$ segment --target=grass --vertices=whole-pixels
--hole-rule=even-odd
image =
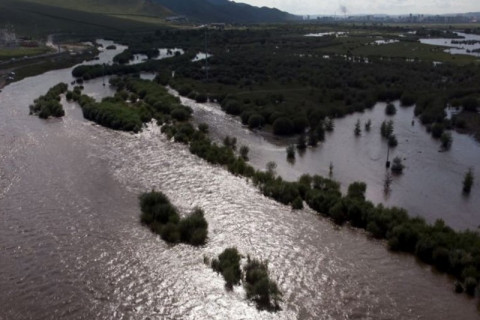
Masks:
[[[378,45],[369,45],[354,49],[352,53],[355,55],[371,56],[386,57],[412,59],[417,59],[429,61],[433,61],[448,62],[461,65],[465,65],[479,60],[475,57],[467,55],[452,55],[443,51],[449,48],[439,46],[435,46],[424,44],[417,42],[406,42],[402,41],[397,43]]]
[[[17,48],[1,48],[0,51],[0,61],[5,60],[9,60],[9,59],[22,57],[29,56],[33,56],[47,53],[51,51],[51,49],[47,47],[41,47],[31,48],[23,47],[19,47]]]

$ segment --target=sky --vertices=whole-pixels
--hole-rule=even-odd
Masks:
[[[305,15],[318,15],[343,15],[342,7],[346,8],[347,15],[366,14],[389,14],[393,15],[400,14],[438,14],[455,13],[476,12],[480,12],[480,0],[233,0],[236,2],[241,2],[256,6],[274,7],[294,14]]]

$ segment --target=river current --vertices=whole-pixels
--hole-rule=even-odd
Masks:
[[[475,302],[464,295],[454,295],[452,280],[415,261],[411,256],[389,253],[383,242],[370,239],[361,231],[337,227],[326,219],[317,216],[309,209],[294,211],[263,196],[245,179],[233,176],[220,167],[210,165],[189,153],[185,146],[168,141],[152,123],[140,135],[118,132],[97,126],[83,119],[80,108],[64,101],[67,115],[62,119],[45,121],[28,115],[28,104],[58,82],[72,82],[71,69],[50,72],[9,85],[0,94],[0,319],[355,319],[478,319]],[[223,279],[203,263],[204,256],[212,258],[230,246],[235,246],[244,254],[268,260],[271,273],[285,296],[279,313],[258,312],[254,305],[246,301],[241,286],[230,292],[225,291]],[[165,192],[184,215],[197,205],[203,208],[209,224],[209,238],[205,247],[195,248],[185,245],[169,246],[139,223],[138,194],[153,188]],[[85,84],[85,92],[99,98],[112,94],[112,90],[98,79]],[[109,59],[101,55],[101,62]]]

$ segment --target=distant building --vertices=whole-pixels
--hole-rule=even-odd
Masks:
[[[172,17],[167,17],[165,20],[168,22],[180,23],[184,22],[188,22],[188,17],[184,16],[170,16]]]
[[[6,29],[0,29],[0,47],[12,47],[17,45],[17,39],[15,33],[12,29],[8,28],[4,28]]]

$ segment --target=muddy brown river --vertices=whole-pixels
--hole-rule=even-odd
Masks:
[[[167,140],[156,126],[150,124],[140,135],[118,132],[97,126],[83,119],[80,107],[65,102],[66,117],[59,120],[43,120],[28,115],[28,104],[58,82],[72,82],[71,69],[50,72],[9,85],[0,94],[0,319],[355,319],[479,319],[475,300],[453,293],[453,280],[416,261],[412,256],[390,253],[383,242],[369,239],[363,232],[346,227],[340,228],[307,209],[293,212],[289,208],[264,197],[247,181],[191,155],[186,147]],[[213,257],[229,246],[237,246],[242,253],[268,260],[271,272],[285,296],[279,313],[260,312],[245,300],[243,288],[237,286],[233,292],[225,291],[223,279],[203,263],[203,256]],[[209,242],[199,249],[184,245],[169,246],[139,223],[138,193],[155,188],[167,194],[184,215],[197,205],[204,209],[209,225]],[[112,90],[98,79],[85,84],[85,92],[98,98],[112,94]],[[107,61],[114,52],[101,54],[101,61]]]

